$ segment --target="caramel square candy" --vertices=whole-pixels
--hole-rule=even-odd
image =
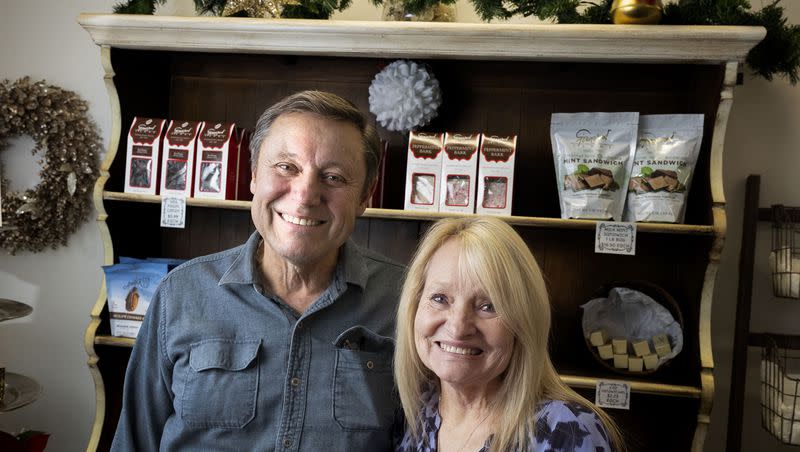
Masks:
[[[668,337],[664,334],[660,334],[662,335],[657,335],[652,338],[656,354],[660,357],[668,356],[671,352],[671,348],[670,343]]]
[[[628,369],[633,372],[641,372],[643,369],[643,358],[639,357],[635,357],[631,356],[628,360]]]
[[[620,368],[627,369],[628,367],[628,355],[626,354],[614,354],[613,357],[614,367],[616,368]]]
[[[651,351],[647,340],[643,340],[641,341],[633,342],[632,345],[634,352],[637,357],[642,357],[646,355],[651,354]]]
[[[623,354],[627,355],[627,340],[623,338],[613,338],[612,342],[614,354]]]
[[[601,358],[604,359],[612,359],[614,356],[613,349],[611,344],[606,344],[598,347],[598,352]]]
[[[603,329],[594,331],[590,335],[590,342],[592,346],[598,347],[605,344],[607,341],[607,336],[605,331]]]
[[[644,367],[649,370],[656,369],[658,365],[658,356],[655,354],[650,354],[643,357]]]

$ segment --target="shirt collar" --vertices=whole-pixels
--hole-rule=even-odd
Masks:
[[[259,245],[261,238],[259,233],[255,230],[251,235],[245,244],[241,247],[237,256],[220,279],[217,285],[231,284],[253,284],[259,282],[256,257],[258,253]]]
[[[342,247],[338,264],[337,272],[340,268],[344,273],[343,275],[345,282],[356,285],[363,289],[366,285],[368,276],[366,266],[363,250],[356,244],[352,240],[348,240]]]
[[[218,282],[219,285],[230,284],[251,284],[260,283],[259,269],[256,258],[261,240],[260,234],[256,230],[241,248],[237,256]],[[345,282],[356,285],[363,289],[365,287],[368,275],[362,249],[351,240],[348,240],[342,247],[334,274],[343,276]]]

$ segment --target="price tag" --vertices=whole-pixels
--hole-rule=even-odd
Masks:
[[[636,224],[624,222],[601,222],[596,223],[595,250],[596,253],[635,255],[636,241]]]
[[[161,209],[161,227],[178,228],[185,228],[186,206],[186,201],[184,197],[176,196],[162,196]]]
[[[596,384],[596,391],[595,404],[600,407],[607,408],[612,408],[630,410],[630,383],[621,381],[603,380],[599,380]]]

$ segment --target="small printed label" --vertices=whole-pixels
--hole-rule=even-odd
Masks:
[[[635,255],[636,247],[636,224],[624,222],[607,222],[599,221],[596,226],[595,247],[595,253],[631,255]]]
[[[162,196],[161,209],[161,227],[178,228],[185,228],[186,206],[186,201],[184,197],[176,196]]]
[[[596,391],[595,404],[600,407],[605,408],[612,408],[630,410],[630,383],[621,381],[599,380],[596,384]]]

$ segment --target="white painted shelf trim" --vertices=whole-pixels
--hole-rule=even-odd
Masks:
[[[90,34],[96,44],[111,47],[179,51],[373,57],[444,58],[500,60],[535,60],[629,62],[719,63],[743,60],[747,52],[766,35],[763,27],[722,26],[515,24],[362,21],[193,17],[99,14],[80,14],[77,20]]]

